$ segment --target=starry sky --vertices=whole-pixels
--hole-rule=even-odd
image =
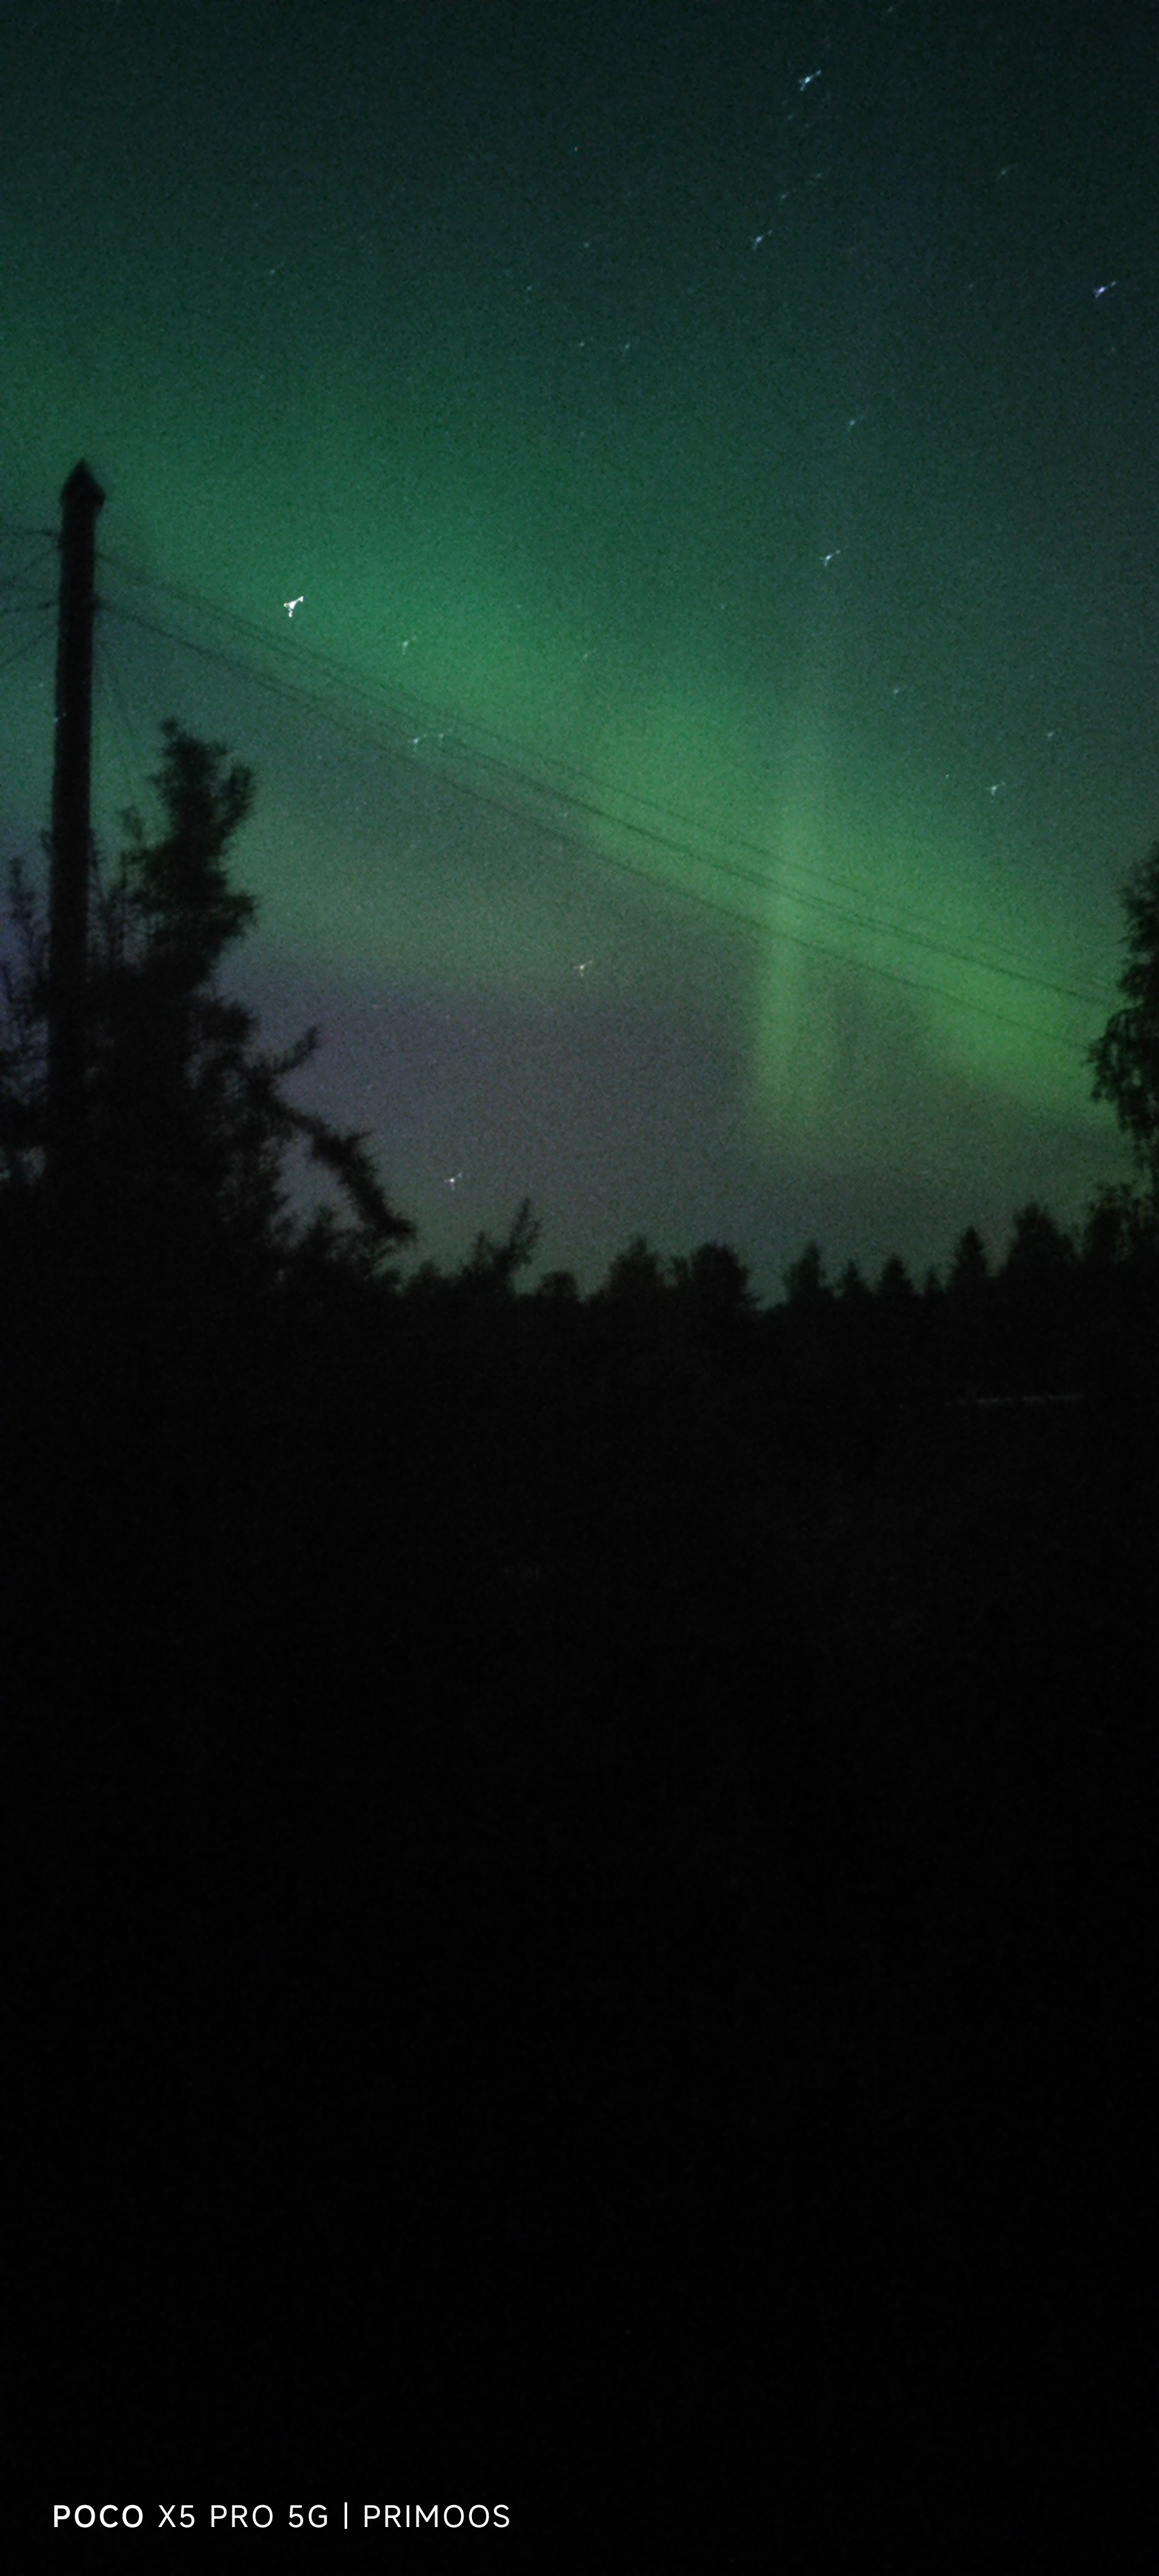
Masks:
[[[639,1230],[665,1254],[728,1239],[769,1295],[808,1236],[871,1272],[896,1249],[920,1272],[973,1220],[996,1246],[1032,1195],[1068,1222],[1125,1163],[1111,1112],[1090,1102],[1085,1050],[1116,999],[1123,877],[1159,836],[1159,169],[1154,150],[1159,12],[925,0],[579,0],[565,13],[525,0],[0,0],[0,83],[8,142],[0,177],[0,847],[34,849],[49,799],[57,494],[82,454],[101,480],[94,810],[104,845],[155,763],[158,719],[171,711],[254,766],[259,798],[235,863],[262,914],[230,977],[278,1042],[318,1019],[325,1043],[300,1095],[372,1134],[393,1198],[420,1226],[419,1254],[453,1262],[529,1193],[543,1225],[539,1267],[574,1266],[586,1288]]]

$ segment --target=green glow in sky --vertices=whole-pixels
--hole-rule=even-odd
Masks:
[[[396,1193],[438,1237],[447,1167],[469,1161],[479,1222],[529,1153],[559,1258],[589,1269],[642,1224],[689,1241],[726,1230],[759,1268],[787,1255],[811,1194],[835,1253],[944,1255],[947,1228],[1045,1194],[1067,1215],[1121,1160],[1108,1114],[1091,1106],[1083,1051],[1114,998],[1121,878],[1154,836],[1159,787],[1151,424],[1157,216],[1140,176],[1148,100],[1127,35],[1090,52],[1080,11],[1008,33],[991,61],[961,49],[942,9],[819,8],[602,10],[558,34],[528,5],[487,18],[209,1],[186,21],[156,0],[76,13],[67,59],[51,23],[0,22],[0,66],[20,147],[0,186],[5,308],[0,511],[10,528],[51,525],[63,474],[85,453],[107,487],[102,635],[109,670],[96,754],[106,817],[140,790],[158,713],[214,725],[260,775],[244,865],[261,900],[264,990],[317,988],[342,1047],[376,992],[446,1032],[403,1102],[362,1045],[356,1089],[383,1134]],[[50,661],[0,673],[7,837],[40,817],[50,740]],[[228,612],[218,621],[125,574],[127,562]],[[261,693],[255,665],[308,691],[297,705]],[[188,639],[180,649],[118,617],[130,607]],[[242,673],[189,654],[189,639],[238,658]]]

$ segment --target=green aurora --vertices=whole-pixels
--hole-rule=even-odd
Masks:
[[[993,1227],[1033,1193],[1068,1218],[1123,1162],[1109,1113],[1091,1106],[1084,1052],[1114,999],[1121,877],[1154,837],[1159,798],[1151,388],[1157,339],[1155,194],[1142,177],[1148,84],[1132,84],[1130,30],[1088,53],[1080,12],[1052,11],[977,57],[964,11],[789,8],[587,10],[558,38],[530,6],[479,13],[207,2],[184,24],[158,0],[0,16],[0,70],[19,147],[0,187],[4,296],[0,579],[20,565],[79,454],[104,481],[96,784],[103,831],[141,788],[164,712],[221,734],[259,773],[242,870],[263,904],[251,972],[273,1024],[308,998],[330,1035],[332,1105],[374,1129],[394,1192],[438,1255],[529,1188],[547,1223],[543,1254],[593,1276],[638,1226],[672,1250],[727,1232],[767,1288],[809,1230],[834,1257],[938,1259],[971,1217]],[[4,841],[27,845],[44,813],[52,733],[49,559],[4,594],[45,630],[2,680]]]

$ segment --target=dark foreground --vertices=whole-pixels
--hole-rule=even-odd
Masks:
[[[357,1401],[246,1350],[225,1382],[73,1389],[60,1417],[13,1389],[6,1660],[16,1854],[21,2231],[33,2258],[23,2402],[30,2510],[63,2498],[508,2502],[517,2564],[597,2568],[1046,2565],[1057,2516],[1096,2535],[1145,2432],[1133,2357],[1147,2337],[1141,2257],[1156,1539],[1155,1402],[1114,1390],[1074,1408],[867,1407],[857,1416],[698,1395],[638,1368],[530,1387],[411,1348]],[[502,2546],[494,2532],[414,2538],[424,2553]]]

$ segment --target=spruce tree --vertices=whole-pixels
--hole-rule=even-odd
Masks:
[[[1144,1176],[1153,1210],[1159,1203],[1159,843],[1129,878],[1123,890],[1127,958],[1118,980],[1123,1002],[1089,1052],[1095,1075],[1093,1097],[1110,1102]]]
[[[221,960],[254,922],[256,899],[231,885],[227,864],[232,842],[253,807],[252,772],[169,719],[164,725],[161,764],[151,780],[161,811],[161,829],[151,836],[136,808],[122,816],[126,840],[111,876],[95,865],[84,1013],[84,1142],[79,1187],[66,1213],[69,1237],[93,1257],[102,1246],[156,1279],[212,1271],[224,1281],[338,1264],[373,1277],[389,1250],[413,1238],[413,1228],[388,1202],[361,1134],[341,1131],[286,1099],[281,1085],[312,1058],[320,1039],[315,1027],[279,1056],[260,1049],[256,1015],[217,987]],[[44,913],[18,863],[11,873],[11,912],[24,962],[3,968],[4,1025],[0,1035],[0,1197],[44,1200],[49,998]],[[327,1208],[304,1230],[290,1215],[284,1163],[298,1141],[335,1177],[351,1212],[345,1225]]]

